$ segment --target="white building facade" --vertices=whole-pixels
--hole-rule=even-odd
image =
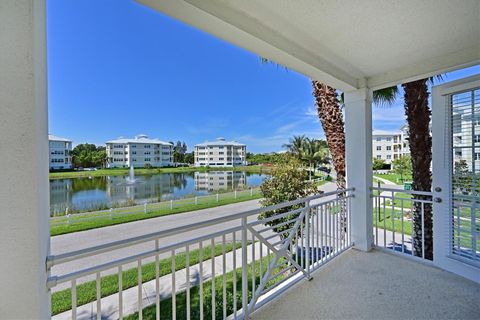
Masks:
[[[108,168],[124,167],[129,167],[131,166],[141,168],[146,166],[157,167],[173,166],[173,144],[156,139],[150,139],[144,134],[135,136],[135,138],[121,138],[114,140],[106,141],[107,165]]]
[[[49,135],[49,169],[52,170],[72,169],[72,158],[71,154],[72,148],[72,141],[68,139],[59,137],[53,135]]]
[[[195,166],[206,166],[229,167],[245,165],[247,164],[246,159],[246,145],[235,141],[227,141],[223,138],[218,138],[216,141],[203,143],[195,145],[194,150],[194,158]]]
[[[391,164],[392,161],[402,156],[409,155],[410,153],[408,139],[408,125],[403,125],[399,131],[391,131],[393,132],[376,130],[372,134],[372,147],[373,159],[384,160],[386,164]]]

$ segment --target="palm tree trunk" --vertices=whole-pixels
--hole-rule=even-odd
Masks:
[[[337,175],[336,182],[338,190],[345,189],[346,185],[345,174],[345,133],[344,128],[343,115],[337,98],[337,94],[335,89],[327,85],[318,82],[312,79],[313,92],[316,102],[318,115],[324,132],[326,137],[327,144],[331,154],[334,167]],[[340,209],[341,239],[344,239],[347,231],[347,203],[345,199],[339,201]],[[339,194],[339,197],[344,196],[344,194]]]
[[[428,106],[428,99],[429,95],[427,83],[429,79],[423,79],[402,85],[404,92],[404,102],[405,112],[409,128],[409,141],[412,165],[413,183],[413,190],[420,191],[431,191],[431,173],[430,166],[432,159],[432,141],[429,128],[430,122],[431,112]],[[413,211],[413,228],[412,232],[413,251],[416,256],[422,257],[423,253],[426,259],[433,260],[433,241],[432,208],[430,204],[424,204],[416,202]],[[426,200],[426,196],[415,196],[414,199]],[[422,208],[423,210],[423,221],[422,218]],[[423,239],[422,236],[422,228],[423,230]]]
[[[313,80],[312,82],[313,90],[313,94],[315,98],[318,115],[322,125],[323,130],[325,134],[328,147],[332,156],[333,165],[335,169],[337,176],[336,180],[338,189],[344,189],[346,185],[345,178],[345,137],[343,117],[337,98],[337,94],[335,89],[326,85]]]

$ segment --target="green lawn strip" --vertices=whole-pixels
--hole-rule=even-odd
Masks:
[[[269,173],[272,168],[259,165],[253,166],[225,167],[185,167],[163,168],[153,168],[149,169],[143,168],[135,168],[135,175],[150,175],[164,173],[183,173],[198,172],[221,171],[242,171],[254,173]],[[128,175],[129,171],[129,168],[114,168],[110,169],[101,169],[94,171],[75,171],[53,172],[49,173],[49,179],[59,179],[74,178],[87,177],[110,176],[115,176]]]
[[[103,227],[152,218],[169,215],[209,208],[251,200],[263,198],[259,191],[254,191],[253,196],[250,196],[250,193],[246,194],[241,194],[239,193],[236,199],[233,196],[228,198],[219,196],[219,200],[218,203],[214,197],[210,201],[200,200],[196,206],[194,203],[187,203],[181,206],[175,206],[171,210],[169,206],[163,208],[151,210],[146,215],[142,210],[141,212],[121,215],[111,215],[107,212],[100,214],[92,214],[92,216],[100,216],[97,218],[88,220],[88,216],[84,215],[76,217],[74,215],[70,217],[70,224],[60,222],[63,221],[67,221],[67,217],[52,224],[50,230],[51,237],[53,236]]]
[[[384,229],[401,233],[402,229],[401,212],[396,210],[394,212],[394,222],[392,222],[392,210],[387,207],[385,212],[383,212],[383,207],[381,207],[379,215],[374,208],[373,217],[373,222],[374,228],[377,227],[380,229]],[[407,235],[412,235],[412,222],[408,220],[404,216],[403,225],[403,232]]]
[[[396,184],[403,184],[403,183],[399,174],[391,173],[387,173],[389,174],[378,174],[373,177],[380,178],[382,178]],[[404,176],[403,179],[404,183],[406,181],[410,181],[412,180],[412,176]]]
[[[71,309],[71,288],[52,293],[51,301],[52,307],[52,314],[55,315]],[[79,306],[96,300],[96,281],[91,281],[77,285],[77,305]],[[113,274],[101,277],[101,296],[105,297],[118,292],[118,274]],[[138,285],[137,268],[132,268],[127,270],[123,271],[122,275],[123,287],[124,290]],[[155,279],[155,262],[142,265],[142,283]],[[172,270],[172,258],[164,258],[159,261],[160,276],[170,274]],[[175,260],[176,270],[184,269],[186,265],[186,256],[185,252],[180,252],[175,255]],[[189,258],[190,266],[197,264],[200,260],[200,249],[196,249],[189,252]],[[207,260],[211,258],[211,245],[203,247],[203,261]],[[222,244],[215,245],[215,256],[222,256]],[[225,246],[225,252],[229,252],[233,250],[233,244],[228,242]],[[235,248],[240,248],[242,243],[237,243]]]
[[[408,194],[401,192],[397,192],[395,193],[394,194],[394,206],[400,208],[402,207],[402,201],[403,203],[403,208],[406,209],[411,209],[412,205],[412,203],[411,199],[413,198],[412,194]],[[385,199],[385,204],[388,208],[389,205],[391,208],[392,201],[391,203],[391,199]],[[390,194],[387,196],[391,196],[391,192]]]
[[[242,305],[242,269],[239,268],[226,274],[226,302],[227,316],[233,313],[233,296],[233,276],[236,272],[236,291],[237,310],[241,309]],[[214,281],[215,285],[215,319],[223,319],[223,276],[217,276]],[[210,280],[203,283],[203,301],[204,319],[212,319],[212,281]],[[200,293],[199,286],[195,286],[190,289],[190,299],[191,319],[200,319]],[[176,295],[176,319],[181,320],[187,319],[186,310],[186,292],[181,292]],[[172,298],[168,298],[161,301],[160,308],[160,319],[172,319]],[[268,263],[268,257],[262,258],[262,272],[260,272],[260,260],[255,262],[255,282],[257,286],[260,282],[261,275],[266,271]],[[156,305],[152,305],[142,309],[143,319],[150,320],[156,319]],[[249,264],[248,271],[248,301],[252,296],[252,264]],[[267,283],[267,287],[270,287],[284,278],[280,276],[275,279],[271,280]],[[138,319],[138,312],[123,318],[129,320]],[[276,268],[273,273],[280,272],[279,268]]]

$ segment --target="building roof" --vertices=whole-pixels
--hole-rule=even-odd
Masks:
[[[399,131],[389,131],[379,130],[375,130],[372,132],[372,136],[388,136],[401,135],[401,132]]]
[[[207,141],[203,143],[197,144],[196,143],[195,147],[204,146],[223,146],[227,145],[238,146],[247,146],[244,144],[240,143],[236,141],[226,141],[225,138],[220,138],[222,137],[218,138],[214,141]]]
[[[64,138],[53,135],[50,135],[49,133],[48,137],[49,141],[58,141],[67,142],[71,142],[73,141],[65,138]]]
[[[168,142],[167,142],[157,139],[158,138],[152,139],[148,138],[148,136],[143,134],[139,134],[133,138],[119,138],[114,140],[110,140],[105,143],[117,143],[121,144],[136,143],[153,144],[172,145],[174,145]]]

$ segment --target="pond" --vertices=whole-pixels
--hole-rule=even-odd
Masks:
[[[64,214],[67,208],[69,213],[106,209],[136,203],[142,203],[150,201],[162,201],[191,196],[197,196],[244,189],[259,186],[268,175],[236,171],[212,171],[208,172],[170,173],[137,176],[133,184],[128,181],[128,176],[109,176],[78,178],[60,179],[50,180],[50,212],[52,216]]]

